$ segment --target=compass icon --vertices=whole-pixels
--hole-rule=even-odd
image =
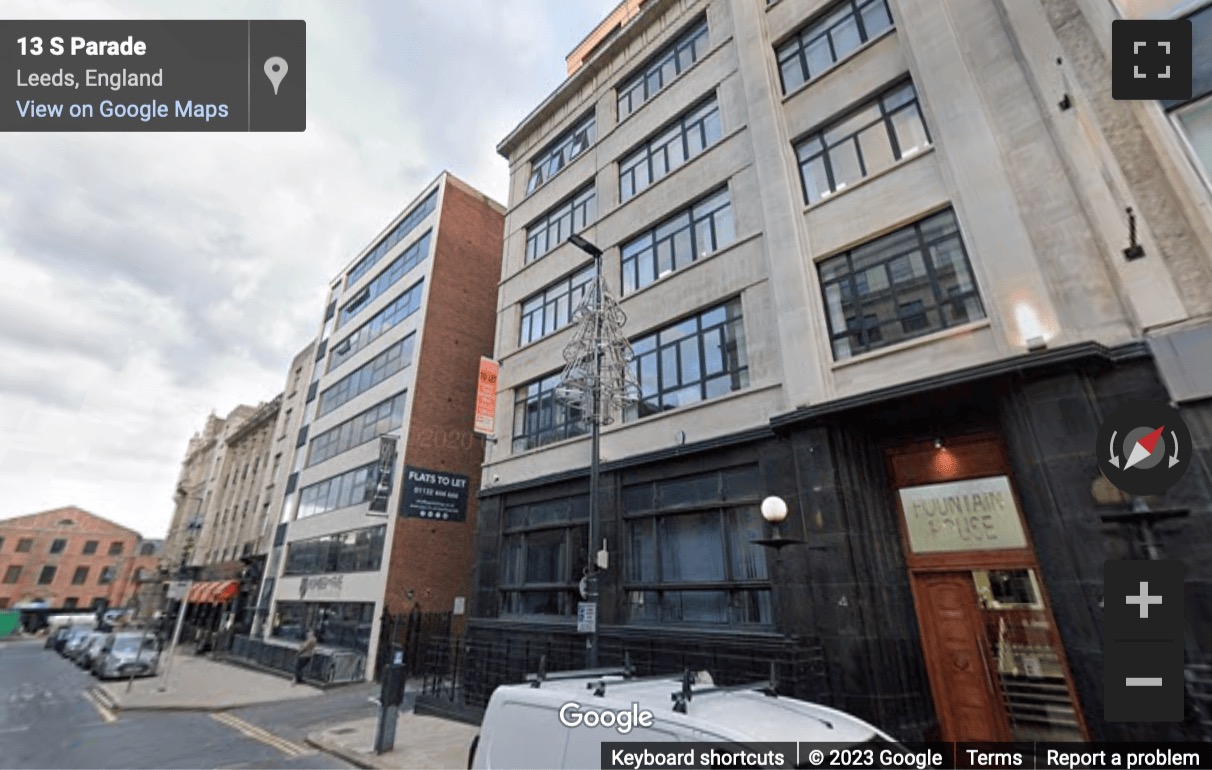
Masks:
[[[1182,477],[1190,460],[1191,442],[1189,430],[1175,409],[1164,403],[1133,401],[1123,405],[1110,414],[1100,427],[1096,450],[1100,468],[1109,481],[1124,492],[1139,496],[1163,494]]]

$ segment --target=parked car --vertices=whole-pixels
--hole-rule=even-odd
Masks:
[[[109,636],[93,666],[93,673],[101,679],[135,676],[153,676],[157,673],[159,660],[159,645],[155,635],[141,632],[121,632]]]
[[[490,698],[479,733],[470,746],[468,768],[601,768],[601,744],[605,741],[717,742],[730,745],[733,750],[751,747],[754,752],[768,751],[756,745],[771,742],[805,742],[829,744],[831,749],[851,746],[872,750],[877,756],[886,751],[901,755],[905,750],[888,735],[864,721],[834,709],[793,698],[774,695],[765,683],[736,687],[715,687],[707,674],[634,679],[620,675],[567,672],[527,684],[499,686]]]
[[[57,641],[66,636],[69,626],[59,626],[49,631],[44,644],[44,648],[49,649],[53,649],[57,648]]]
[[[78,666],[87,670],[90,666],[93,658],[100,650],[103,645],[108,634],[102,631],[94,631],[87,637],[85,642],[80,648],[76,654],[74,660]]]
[[[77,655],[91,634],[95,633],[94,629],[84,626],[73,626],[65,638],[61,651],[64,656],[74,660]]]

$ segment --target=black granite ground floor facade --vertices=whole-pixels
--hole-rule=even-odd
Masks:
[[[1105,559],[1168,558],[1186,562],[1187,667],[1194,672],[1212,660],[1212,478],[1212,402],[1179,405],[1194,438],[1197,460],[1166,497],[1127,501],[1101,480],[1093,447],[1101,418],[1126,399],[1170,400],[1146,346],[1081,346],[1038,353],[865,397],[781,415],[760,431],[603,465],[600,506],[611,562],[602,577],[599,616],[603,662],[616,662],[623,652],[653,670],[683,665],[712,668],[717,680],[758,677],[777,659],[784,688],[859,715],[902,739],[1170,740],[1202,736],[1194,692],[1187,698],[1192,717],[1186,725],[1108,723],[1103,720],[1102,576]],[[582,473],[482,491],[471,638],[521,651],[565,650],[547,665],[577,664],[583,642],[576,632],[577,585],[586,564],[587,475]],[[806,541],[775,554],[750,543],[771,534],[757,507],[768,494],[783,497],[791,511],[781,534]]]

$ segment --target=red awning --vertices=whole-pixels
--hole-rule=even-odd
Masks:
[[[232,600],[239,593],[239,582],[235,580],[228,580],[214,583],[208,599],[211,603],[224,604]]]
[[[202,599],[202,588],[206,588],[206,583],[195,583],[189,587],[189,593],[185,599],[189,604],[198,604]]]

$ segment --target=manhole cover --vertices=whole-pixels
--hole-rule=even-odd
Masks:
[[[356,731],[356,728],[344,727],[331,730],[332,733],[337,734],[346,734],[351,733]]]

